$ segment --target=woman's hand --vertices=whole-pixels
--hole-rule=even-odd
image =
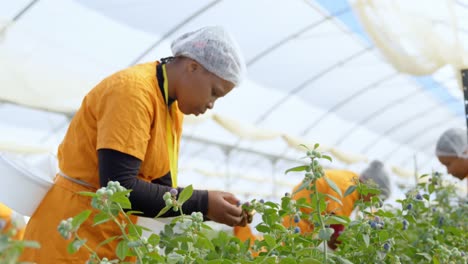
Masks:
[[[235,225],[246,226],[246,217],[244,217],[244,213],[241,207],[236,205],[240,202],[233,194],[227,192],[219,191],[208,191],[208,209],[207,216],[210,220],[230,226],[237,226]]]

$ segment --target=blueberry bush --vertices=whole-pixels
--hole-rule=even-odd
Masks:
[[[457,196],[454,186],[442,186],[441,174],[434,173],[430,175],[424,175],[420,178],[429,178],[426,182],[418,184],[415,188],[407,192],[405,198],[397,202],[402,206],[398,208],[389,207],[384,209],[379,208],[373,213],[368,213],[373,210],[364,210],[366,217],[352,221],[340,237],[342,243],[335,253],[349,260],[353,263],[364,260],[375,263],[467,263],[468,237],[468,199]],[[362,202],[360,206],[365,209],[370,209],[371,203]]]
[[[158,217],[169,210],[180,211],[181,215],[175,218],[158,234],[153,233],[148,237],[142,237],[143,230],[152,231],[131,222],[129,217],[125,222],[117,221],[116,215],[122,214],[127,216],[133,214],[128,197],[132,193],[113,181],[95,193],[87,192],[81,194],[92,197],[91,206],[101,212],[93,219],[96,225],[108,221],[114,221],[121,229],[123,235],[103,241],[101,245],[115,239],[119,241],[116,251],[116,259],[101,258],[95,251],[86,244],[86,238],[79,237],[77,233],[81,224],[91,215],[89,209],[72,218],[62,221],[58,227],[60,234],[69,242],[68,251],[72,254],[84,246],[89,252],[89,259],[87,263],[124,263],[130,255],[139,263],[318,263],[467,263],[468,204],[466,198],[457,197],[452,186],[442,186],[441,175],[437,173],[421,176],[431,178],[427,183],[421,183],[407,193],[405,199],[399,201],[400,208],[384,205],[377,195],[368,201],[360,200],[357,204],[360,216],[352,220],[326,213],[326,197],[340,203],[339,198],[316,192],[315,182],[326,175],[320,163],[321,159],[332,160],[328,157],[317,151],[317,145],[312,149],[306,149],[306,164],[289,169],[285,173],[294,172],[304,173],[304,179],[300,189],[311,189],[311,202],[307,203],[304,199],[294,201],[289,193],[285,194],[279,203],[254,199],[241,205],[250,216],[254,212],[261,216],[261,222],[254,227],[262,234],[262,239],[242,242],[231,234],[223,231],[216,231],[206,224],[201,213],[186,215],[182,212],[182,204],[191,196],[193,189],[189,185],[180,194],[174,189],[164,195],[166,205],[157,216]],[[339,196],[346,196],[357,190],[363,198],[366,194],[379,194],[378,189],[357,182],[343,194],[331,180],[324,178]],[[287,215],[296,223],[303,219],[315,224],[313,231],[302,236],[299,227],[285,227],[282,222]],[[335,251],[328,248],[327,243],[333,234],[332,224],[342,224],[346,228],[339,238],[341,242]],[[303,213],[300,208],[314,209],[308,214]]]

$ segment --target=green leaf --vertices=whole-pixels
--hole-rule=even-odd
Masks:
[[[366,248],[369,247],[370,239],[368,234],[362,234],[362,237],[366,246]]]
[[[263,224],[260,224],[256,226],[257,231],[264,233],[268,233],[270,230],[270,229],[267,225]]]
[[[141,237],[142,233],[142,231],[143,227],[139,225],[136,225],[132,223],[130,223],[128,227],[129,233],[129,235],[137,239]]]
[[[346,259],[339,256],[334,256],[338,261],[338,263],[343,264],[353,264],[352,262]]]
[[[93,197],[97,197],[98,195],[94,192],[89,192],[81,191],[83,192],[78,192],[79,195]]]
[[[347,190],[345,192],[344,197],[345,197],[351,194],[355,191],[357,187],[356,185],[351,185],[353,186],[349,186]]]
[[[433,259],[433,264],[440,264],[440,262],[437,257],[438,256],[434,255],[432,261]]]
[[[272,227],[277,230],[284,231],[286,231],[286,227],[283,225],[278,223],[274,223]]]
[[[334,229],[330,228],[324,228],[319,231],[319,239],[328,241],[334,232]]]
[[[430,176],[429,174],[424,174],[419,177],[420,179]]]
[[[343,205],[341,200],[340,200],[337,198],[329,194],[327,194],[325,195],[334,201],[341,205]]]
[[[267,243],[270,248],[272,248],[276,246],[276,241],[271,235],[265,234],[264,237],[264,239]]]
[[[212,230],[214,229],[210,226],[203,223],[201,223],[201,227],[204,229],[208,230]]]
[[[434,184],[429,184],[428,188],[429,194],[432,194],[433,193],[435,188]]]
[[[98,248],[109,243],[119,237],[120,236],[114,236],[110,237],[98,244],[97,247]]]
[[[223,261],[218,259],[214,259],[216,260],[211,260],[206,263],[208,264],[223,264]]]
[[[87,219],[91,213],[91,210],[85,210],[78,214],[77,216],[73,217],[72,224],[72,225],[75,230],[79,228],[79,227],[83,222],[87,220]]]
[[[388,231],[384,230],[383,230],[379,233],[379,237],[380,241],[384,241],[388,239],[389,238],[389,234]]]
[[[308,150],[310,150],[309,147],[304,144],[300,144],[299,146],[303,147]]]
[[[307,181],[303,181],[301,185],[299,187],[293,194],[297,193],[303,190],[304,189],[305,189],[309,186],[310,186],[311,181],[309,180],[305,180]]]
[[[127,197],[125,192],[118,192],[114,194],[110,198],[111,201],[117,203],[124,209],[131,209],[131,204],[129,198]],[[129,190],[128,192],[130,192]]]
[[[93,226],[95,226],[106,222],[112,219],[111,218],[106,212],[100,211],[98,214],[94,216],[93,223],[94,223]]]
[[[330,156],[326,155],[322,155],[322,158],[329,160],[331,162],[332,162],[332,158]]]
[[[314,258],[306,258],[302,259],[299,263],[304,264],[322,264],[322,261],[318,260]]]
[[[289,169],[285,171],[285,175],[286,174],[290,172],[294,172],[305,171],[310,167],[307,165],[302,165],[300,166],[294,167]]]
[[[178,203],[181,205],[191,197],[193,192],[193,187],[194,186],[190,185],[186,187],[185,187],[179,195],[178,199]]]
[[[387,218],[391,218],[395,216],[394,213],[393,213],[390,211],[385,211],[380,209],[374,214],[380,216]]]
[[[430,198],[428,194],[423,194],[423,197],[427,200],[431,199]]]
[[[427,253],[416,253],[416,255],[418,255],[422,256],[428,260],[429,261],[432,259],[430,255]]]
[[[210,240],[205,237],[203,237],[199,236],[195,244],[196,248],[209,249],[210,251],[214,251],[215,249],[214,245],[213,244]]]
[[[155,218],[157,218],[167,212],[172,206],[165,206],[158,214]]]
[[[139,211],[129,210],[131,211],[126,211],[126,214],[129,215],[139,214],[143,214],[143,212]]]
[[[77,252],[81,247],[83,245],[86,243],[86,240],[80,240],[76,239],[72,241],[72,242],[68,244],[67,249],[68,253],[73,254]]]
[[[294,259],[296,258],[290,257],[285,257],[287,258],[282,258],[281,260],[281,264],[295,264],[298,262]]]
[[[126,240],[121,240],[118,244],[116,250],[116,254],[120,260],[122,260],[127,256],[129,249]]]
[[[338,194],[339,194],[340,197],[342,197],[342,195],[341,191],[333,181],[334,180],[332,180],[325,176],[326,177],[324,177],[330,187]]]
[[[319,143],[315,143],[314,148],[314,150],[318,148],[320,146]]]
[[[159,235],[155,234],[151,234],[149,238],[148,237],[148,242],[153,245],[158,245],[160,240],[160,239]]]
[[[326,222],[328,224],[347,224],[349,222],[349,218],[347,219],[345,219],[341,217],[333,215],[329,216],[328,215]]]

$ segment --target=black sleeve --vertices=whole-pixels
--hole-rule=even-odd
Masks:
[[[151,217],[155,217],[165,205],[163,198],[164,193],[172,190],[170,172],[160,179],[162,180],[156,180],[151,183],[143,181],[137,177],[141,163],[141,161],[135,157],[112,149],[99,149],[98,152],[100,183],[102,187],[107,185],[107,181],[118,181],[124,187],[132,190],[129,198],[132,205],[132,210],[144,212],[140,216]],[[189,215],[193,212],[200,212],[206,217],[208,206],[208,192],[204,190],[194,190],[190,199],[185,202],[182,208],[184,214]],[[180,211],[176,212],[170,210],[161,217],[170,217],[180,215]],[[183,188],[177,188],[180,195]]]

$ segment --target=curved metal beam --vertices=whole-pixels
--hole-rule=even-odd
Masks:
[[[366,47],[340,61],[339,61],[328,67],[324,69],[320,72],[312,77],[306,80],[293,89],[287,94],[281,98],[261,115],[253,124],[258,124],[262,122],[269,115],[276,109],[277,109],[288,100],[295,94],[301,91],[309,85],[322,77],[333,70],[361,56],[374,48],[371,45],[370,47]]]
[[[163,36],[149,47],[135,59],[128,65],[130,66],[136,64],[156,47],[174,33],[189,22],[200,15],[208,10],[212,7],[222,1],[220,0],[216,0],[209,3],[201,8],[185,19],[183,20],[168,31],[167,32],[163,34]]]
[[[12,20],[14,22],[18,21],[21,17],[35,5],[40,0],[33,0],[18,12],[19,13],[15,15]]]
[[[461,2],[463,1],[457,0],[454,2],[461,7],[468,9],[468,4],[466,3]]]
[[[428,126],[426,126],[418,130],[409,137],[406,139],[399,145],[391,151],[386,154],[386,155],[381,159],[386,160],[396,153],[397,151],[401,149],[402,145],[405,145],[415,140],[421,137],[419,136],[425,131],[427,131],[439,126],[443,124],[447,124],[447,120],[445,119],[443,119]]]
[[[329,20],[333,19],[334,16],[339,16],[351,11],[350,7],[344,9],[340,10],[333,14],[326,16],[322,19],[307,26],[301,29],[300,30],[289,35],[267,48],[249,60],[247,62],[247,66],[251,66],[252,65],[273,51],[285,44],[291,40],[296,38],[300,36],[302,34],[328,21]]]
[[[380,141],[383,137],[388,135],[396,130],[397,130],[415,120],[421,117],[430,114],[432,109],[433,111],[434,106],[431,106],[419,112],[418,113],[407,118],[394,125],[381,134],[374,140],[367,145],[362,149],[361,153],[365,154],[366,153]],[[449,99],[443,102],[442,103],[442,104],[446,104],[450,102],[450,101],[459,102],[453,98],[449,98]]]
[[[369,122],[374,119],[375,119],[386,111],[391,108],[398,104],[400,104],[419,94],[424,92],[424,90],[416,90],[408,95],[404,95],[401,97],[395,99],[390,102],[379,109],[373,112],[368,115],[363,119],[360,121],[355,123],[355,125],[345,132],[342,137],[338,139],[334,145],[337,146],[341,145],[343,141],[347,139],[352,134],[353,134],[356,129],[364,124],[368,123]]]
[[[426,152],[428,148],[433,148],[437,142],[432,139],[425,141],[422,143],[423,147],[421,148],[420,152]],[[433,158],[428,159],[430,160]],[[434,156],[435,158],[435,153]]]
[[[337,103],[330,108],[323,114],[314,121],[306,129],[305,128],[301,134],[302,136],[307,134],[309,131],[315,127],[324,119],[330,114],[334,112],[335,112],[349,103],[354,99],[359,96],[368,91],[376,88],[383,83],[392,79],[398,76],[400,72],[394,72],[390,74],[358,90],[356,92]]]

